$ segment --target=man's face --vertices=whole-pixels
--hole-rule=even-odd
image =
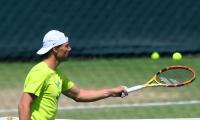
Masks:
[[[60,61],[64,60],[68,57],[70,50],[71,52],[71,48],[69,44],[69,43],[65,43],[55,48],[56,54],[57,59]]]

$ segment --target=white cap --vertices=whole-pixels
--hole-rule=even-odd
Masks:
[[[59,31],[55,30],[52,30],[47,33],[45,35],[43,39],[43,44],[42,48],[37,51],[38,56],[39,55],[42,55],[46,53],[54,47],[55,47],[68,42],[68,37],[65,36],[65,34]]]

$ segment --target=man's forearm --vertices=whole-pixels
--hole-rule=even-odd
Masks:
[[[19,111],[19,120],[30,120],[30,107],[28,105],[24,105],[23,104],[19,105],[19,109],[18,107]]]
[[[78,96],[77,95],[76,101],[81,102],[91,102],[103,99],[109,97],[119,97],[123,91],[126,91],[122,89],[124,89],[124,87],[120,86],[119,87],[113,88],[102,89],[96,90],[87,90],[81,89]]]
[[[29,93],[23,93],[18,106],[19,118],[21,120],[30,120],[30,115],[31,105],[35,97],[33,95]]]
[[[121,93],[126,93],[127,95],[127,92],[124,86],[120,86],[112,88],[106,88],[95,90],[91,90],[81,89],[76,86],[74,86],[74,87],[67,91],[64,91],[63,94],[73,99],[78,102],[91,102],[103,99],[109,97],[121,97]]]
[[[91,102],[106,98],[112,95],[106,90],[81,90],[79,96],[77,96],[76,101],[79,102]]]

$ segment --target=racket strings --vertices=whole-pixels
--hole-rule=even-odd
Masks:
[[[172,70],[167,70],[161,73],[157,76],[157,80],[162,84],[177,84],[184,83],[184,82],[189,80],[193,77],[193,73],[191,71],[183,69],[170,69]]]

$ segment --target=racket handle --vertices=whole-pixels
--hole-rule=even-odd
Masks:
[[[145,87],[145,85],[138,85],[133,87],[127,88],[127,91],[128,93],[136,91],[141,89]]]
[[[128,93],[136,91],[141,89],[145,87],[145,85],[136,85],[138,86],[134,86],[126,89]],[[121,93],[121,96],[122,98],[126,96],[125,93]]]

